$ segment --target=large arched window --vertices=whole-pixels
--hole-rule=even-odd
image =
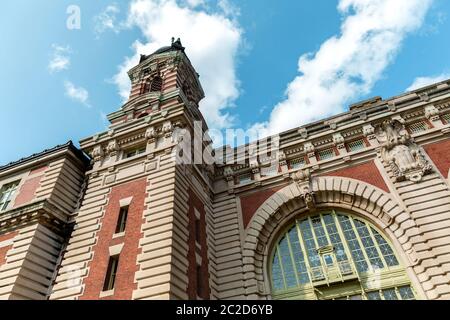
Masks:
[[[351,299],[388,300],[415,299],[415,294],[405,271],[391,246],[376,228],[369,223],[357,217],[340,212],[328,211],[312,216],[304,217],[295,221],[281,237],[273,250],[270,262],[270,273],[272,289],[272,295],[274,299]]]

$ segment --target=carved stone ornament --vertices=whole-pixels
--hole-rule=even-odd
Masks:
[[[377,139],[382,148],[381,153],[382,160],[389,165],[397,181],[401,181],[408,180],[416,183],[421,181],[424,175],[428,174],[433,169],[427,161],[422,153],[420,148],[416,145],[402,123],[397,120],[387,120],[377,127],[376,134]]]
[[[311,172],[308,168],[304,170],[300,170],[295,173],[293,173],[291,177],[296,184],[300,192],[301,196],[305,203],[308,209],[314,210],[316,206],[314,192],[312,191],[311,180]]]
[[[116,154],[120,149],[120,148],[116,140],[112,140],[114,141],[110,141],[106,148],[106,152],[107,154],[112,156]]]
[[[250,168],[252,169],[252,173],[254,174],[259,173],[260,170],[258,161],[255,157],[254,159],[251,159],[249,165],[250,163]]]
[[[234,173],[233,169],[229,166],[228,166],[224,168],[224,175],[227,181],[233,181],[234,177]]]
[[[167,121],[163,124],[162,129],[162,133],[166,136],[164,137],[169,138],[172,134],[174,128],[171,121]]]
[[[148,141],[149,143],[154,142],[158,135],[157,132],[154,127],[151,127],[146,130],[145,137]]]
[[[102,160],[104,156],[104,152],[102,147],[99,145],[94,148],[91,153],[91,157],[93,158],[94,162],[98,162]]]

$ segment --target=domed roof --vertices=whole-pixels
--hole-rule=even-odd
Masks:
[[[165,46],[160,48],[151,54],[149,55],[141,55],[140,63],[144,61],[153,55],[160,54],[172,51],[180,51],[184,52],[185,48],[185,47],[182,46],[180,38],[179,38],[175,41],[174,42],[174,38],[172,38],[172,42],[171,46]]]

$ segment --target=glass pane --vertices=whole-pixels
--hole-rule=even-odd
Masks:
[[[393,251],[389,244],[386,241],[377,231],[372,228],[371,229],[372,233],[373,233],[377,243],[384,258],[388,266],[397,266],[399,263],[396,257],[395,256]]]
[[[301,248],[297,231],[297,227],[296,226],[290,230],[288,234],[289,240],[291,246],[296,269],[298,278],[300,283],[304,284],[309,282],[309,278],[305,262],[305,258],[303,252]]]
[[[366,272],[368,269],[368,265],[365,258],[358,241],[349,217],[341,215],[339,215],[338,218],[342,228],[354,261],[357,269],[360,272]]]
[[[335,250],[337,261],[339,262],[343,261],[348,260],[346,253],[336,226],[334,217],[330,215],[324,215],[323,218],[324,223],[325,221],[326,229],[330,238],[331,243],[333,246]]]
[[[386,289],[384,290],[383,291],[383,295],[385,300],[398,300],[395,290],[396,289]]]
[[[318,254],[317,249],[314,239],[310,224],[308,219],[301,221],[300,226],[301,232],[304,242],[308,257],[309,261],[311,267],[317,267],[321,266],[320,258]]]
[[[375,243],[371,236],[370,232],[366,224],[360,221],[355,219],[354,222],[356,228],[367,255],[369,259],[370,264],[374,270],[385,268],[384,267],[383,263],[375,246]]]
[[[379,292],[377,291],[373,291],[375,292],[368,292],[367,294],[368,300],[381,300],[381,297]]]
[[[274,257],[272,267],[272,278],[273,282],[274,290],[280,290],[284,289],[284,284],[282,272],[280,262],[278,256],[279,253],[277,248]]]
[[[284,237],[280,243],[279,246],[280,253],[281,257],[281,261],[284,273],[287,288],[291,288],[297,286],[297,284],[294,267],[293,268],[292,262],[292,258],[289,249],[288,245],[288,241],[286,237]]]
[[[404,287],[399,287],[398,290],[400,295],[403,300],[415,300],[415,297],[412,290],[410,286],[402,286]]]

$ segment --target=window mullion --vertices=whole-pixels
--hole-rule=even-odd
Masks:
[[[370,235],[376,249],[384,264],[384,267],[388,269],[390,269],[390,267],[381,251],[380,247],[379,249],[379,244],[374,235],[372,231],[372,228],[366,222],[365,224],[366,226],[369,231]],[[380,235],[381,237],[381,234]]]
[[[278,244],[276,252],[278,256],[279,261],[284,285],[284,290],[286,290],[288,288],[286,280],[284,268],[280,251],[280,248]]]
[[[339,235],[341,239],[341,243],[342,243],[346,252],[348,258],[351,262],[356,271],[357,275],[358,274],[354,259],[353,260],[352,252],[348,246],[347,240],[339,222],[339,220],[336,212],[333,209],[333,216],[338,232]]]
[[[300,246],[303,253],[305,264],[307,267],[307,271],[309,278],[310,283],[312,283],[312,267],[311,267],[309,259],[307,249],[306,251],[306,246],[304,243],[303,236],[302,236],[300,228],[298,223],[296,220],[296,227],[297,233],[299,240]]]
[[[300,284],[300,281],[298,277],[298,272],[297,267],[295,262],[292,248],[290,243],[289,234],[289,230],[286,235],[287,242],[290,255],[291,260],[293,265],[294,274],[297,282],[297,286],[301,285]]]
[[[366,251],[366,247],[364,245],[361,240],[361,236],[360,236],[358,231],[354,223],[353,218],[354,217],[349,216],[350,219],[349,219],[356,237],[356,239],[360,245],[361,249],[362,252],[365,258],[369,268],[371,269],[367,271],[372,271],[373,269],[372,263],[369,258]]]

